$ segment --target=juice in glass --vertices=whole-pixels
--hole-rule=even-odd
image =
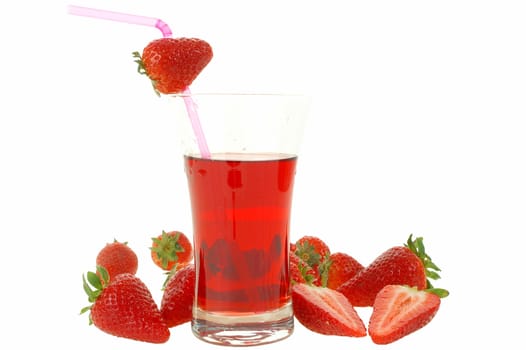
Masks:
[[[288,263],[289,233],[289,220],[296,161],[296,156],[278,154],[216,154],[210,159],[186,156],[185,163],[193,214],[195,257],[198,278],[196,282],[197,308],[206,312],[231,315],[230,316],[261,313],[279,309],[290,303]]]

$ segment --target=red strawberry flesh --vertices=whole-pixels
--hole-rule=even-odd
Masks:
[[[356,337],[362,337],[366,335],[366,329],[361,319],[347,299],[340,293],[332,289],[304,284],[294,284],[292,293],[294,314],[297,320],[307,328],[314,332],[327,335],[332,335]]]
[[[395,285],[388,285],[379,292],[374,303],[373,310],[370,318],[368,330],[372,340],[377,344],[389,344],[423,327],[431,321],[439,309],[440,303],[440,297],[434,294],[424,291],[419,291],[410,287]]]

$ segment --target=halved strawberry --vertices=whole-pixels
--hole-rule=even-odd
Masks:
[[[160,38],[149,43],[144,49],[142,55],[138,52],[133,53],[139,66],[138,69],[139,73],[147,75],[150,79],[156,92],[166,94],[179,93],[186,89],[195,79],[211,60],[213,56],[212,48],[206,41],[195,38]]]
[[[423,327],[433,319],[440,306],[441,300],[439,296],[431,292],[419,290],[407,286],[395,285],[387,285],[377,295],[373,306],[373,310],[369,322],[368,331],[370,336],[374,343],[379,344],[389,344]]]
[[[304,326],[314,332],[327,335],[332,335],[356,337],[364,337],[367,333],[365,326],[363,322],[353,307],[342,294],[332,289],[299,283],[292,286],[292,297],[294,314],[297,320]]]

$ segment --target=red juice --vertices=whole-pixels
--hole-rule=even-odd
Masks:
[[[289,234],[289,221],[296,162],[296,156],[277,154],[216,154],[210,159],[186,156],[185,165],[188,181],[193,214],[195,258],[197,273],[197,306],[203,311],[235,314],[264,312],[278,309],[290,302],[289,274],[288,269]]]

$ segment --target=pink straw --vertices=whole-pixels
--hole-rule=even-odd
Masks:
[[[116,12],[70,5],[68,7],[68,13],[74,15],[108,20],[152,27],[158,28],[162,33],[164,37],[168,37],[172,36],[172,31],[166,23],[159,19],[144,16],[134,15]]]
[[[110,11],[70,5],[68,7],[68,13],[74,15],[108,20],[152,27],[159,29],[165,38],[172,36],[172,32],[169,26],[162,20],[150,17],[136,15]],[[183,97],[189,118],[195,135],[197,139],[198,146],[202,157],[205,158],[211,158],[211,156],[201,125],[195,103],[192,98],[189,88],[185,89]]]

